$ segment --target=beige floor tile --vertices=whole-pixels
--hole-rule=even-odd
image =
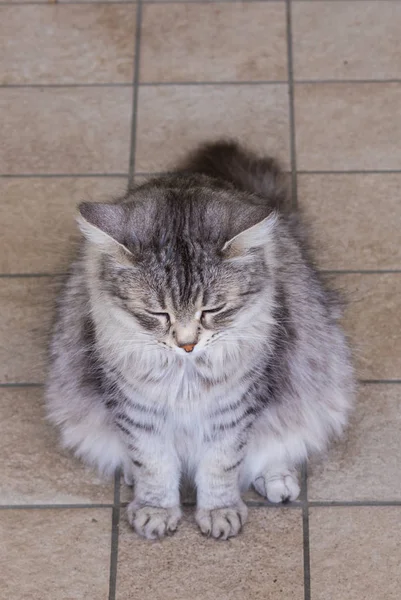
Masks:
[[[61,272],[67,267],[75,245],[74,242],[79,238],[78,229],[75,222],[76,206],[82,201],[87,200],[101,201],[110,199],[125,194],[127,179],[107,177],[59,178],[0,178],[0,196],[2,200],[0,207],[0,273],[49,273]],[[18,230],[18,236],[14,233]]]
[[[42,6],[17,6],[0,7],[0,54],[2,58],[0,65],[0,84],[19,84],[128,83],[132,81],[133,74],[136,5],[117,5],[98,4],[100,5]]]
[[[56,509],[52,510],[34,509],[32,510],[3,510],[0,514],[0,537],[2,541],[0,545],[0,579],[3,598],[19,600],[107,600],[109,573],[111,529],[111,509],[74,509],[68,510]]]
[[[144,6],[142,23],[141,38],[140,80],[153,82],[222,81],[287,80],[286,49],[286,24],[285,5],[281,3],[251,2],[253,3],[225,3],[149,4]]]
[[[60,287],[60,278],[39,277],[41,278],[0,278],[0,338],[2,342],[0,346],[0,383],[16,382],[43,383],[47,340],[53,313],[55,297]]]
[[[312,229],[316,250],[316,256],[320,266],[326,269],[401,269],[401,235],[399,225],[401,221],[401,204],[399,194],[401,187],[401,174],[356,174],[314,175],[300,174],[298,178],[298,200]]]
[[[296,84],[295,89],[296,142],[297,150],[297,165],[299,170],[378,170],[401,169],[401,113],[399,109],[401,102],[401,83],[330,83],[328,84]]]
[[[116,600],[130,600],[140,597],[144,600],[239,600],[272,600],[281,599],[301,600],[303,596],[302,524],[300,511],[296,509],[256,508],[250,510],[249,522],[240,536],[227,542],[220,542],[202,537],[193,521],[193,511],[188,511],[186,518],[175,535],[160,542],[150,542],[139,539],[129,528],[124,518],[120,525],[119,556]]]
[[[4,88],[0,90],[0,118],[2,122],[2,138],[3,142],[0,146],[0,174],[39,173],[126,173],[128,169],[132,96],[132,89],[128,87],[103,87],[75,88]]]
[[[100,480],[93,471],[87,469],[69,453],[61,450],[59,446],[58,434],[45,419],[43,390],[36,388],[18,388],[0,390],[0,504],[46,504],[113,503],[113,483]]]
[[[312,463],[308,469],[308,500],[327,501],[362,501],[366,500],[383,501],[401,500],[401,479],[399,475],[401,460],[401,399],[399,386],[386,384],[380,385],[373,384],[361,386],[357,406],[348,430],[343,440],[339,442],[331,449],[327,458]]]
[[[373,599],[390,600],[398,600],[401,581],[401,544],[401,507],[355,507],[349,508],[340,507],[336,508],[314,508],[310,512],[311,584],[312,600],[369,600]]]
[[[279,157],[288,165],[289,140],[288,123],[288,104],[287,85],[265,85],[234,85],[178,86],[142,87],[139,92],[139,101],[137,135],[136,171],[141,172],[161,171],[174,166],[174,162],[201,141],[227,136],[234,137],[245,142],[260,152],[267,152]]]
[[[334,0],[322,2],[294,2],[292,8],[294,72],[295,79],[382,79],[400,78],[401,74],[401,62],[399,58],[399,41],[401,37],[401,4],[392,0],[364,1],[363,11],[359,0],[344,2],[340,8],[338,2]]]
[[[357,367],[357,374],[362,379],[401,379],[401,338],[399,334],[401,327],[401,274],[368,274],[364,275],[350,274],[334,277],[336,287],[343,292],[350,304],[346,312],[345,327],[352,339]]]

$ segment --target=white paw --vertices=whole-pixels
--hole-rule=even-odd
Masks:
[[[146,506],[139,506],[139,508],[134,501],[129,504],[127,511],[128,519],[130,524],[139,535],[148,539],[157,539],[173,533],[176,531],[181,515],[181,510],[178,506],[169,508]]]
[[[228,538],[236,536],[241,530],[247,518],[247,507],[241,500],[238,504],[221,508],[211,509],[212,510],[199,508],[196,512],[196,521],[203,535],[211,536],[217,539],[227,540]]]
[[[297,499],[300,492],[300,488],[296,476],[287,471],[282,473],[269,473],[264,476],[259,476],[253,483],[255,490],[261,495],[267,498],[270,502],[275,503],[293,501]]]
[[[124,470],[124,481],[127,486],[133,487],[134,485],[134,478],[133,473],[128,470]]]

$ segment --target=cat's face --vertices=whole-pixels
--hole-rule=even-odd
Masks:
[[[269,268],[265,250],[276,218],[273,214],[260,220],[260,208],[247,206],[228,198],[224,203],[204,193],[195,199],[186,200],[184,193],[178,198],[169,194],[160,197],[160,189],[152,193],[144,202],[107,205],[97,204],[81,204],[80,227],[89,241],[101,290],[106,293],[113,306],[122,313],[125,325],[148,343],[190,357],[195,356],[223,340],[227,343],[239,333],[253,317],[252,309],[269,284]]]
[[[247,259],[229,258],[213,251],[205,252],[205,248],[192,246],[191,258],[183,245],[172,252],[145,250],[142,256],[123,265],[111,257],[104,258],[100,276],[102,289],[107,291],[114,304],[123,310],[127,318],[132,319],[132,325],[150,339],[162,347],[184,355],[196,355],[240,328],[251,314],[250,309],[268,284],[268,269],[261,251],[255,251]]]

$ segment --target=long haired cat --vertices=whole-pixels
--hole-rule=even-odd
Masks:
[[[298,218],[285,210],[286,195],[282,172],[271,158],[259,158],[229,140],[204,145],[191,155],[181,172],[172,173],[129,190],[125,197],[109,204],[81,203],[79,224],[85,239],[59,300],[57,319],[51,345],[51,363],[47,386],[47,404],[51,420],[59,426],[63,444],[107,474],[121,466],[127,482],[134,484],[134,498],[128,508],[128,519],[138,533],[150,539],[174,532],[180,519],[180,482],[183,476],[192,480],[197,490],[196,519],[202,533],[224,539],[238,534],[248,514],[240,493],[251,485],[272,503],[296,499],[299,493],[296,469],[311,453],[324,449],[329,439],[343,431],[352,400],[354,383],[349,350],[338,322],[340,311],[335,294],[325,288],[311,262]]]

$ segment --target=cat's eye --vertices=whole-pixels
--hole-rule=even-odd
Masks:
[[[213,308],[207,309],[203,309],[201,314],[203,315],[206,314],[214,314],[219,312],[225,308],[225,305],[224,305]]]
[[[217,314],[225,308],[225,305],[223,305],[216,307],[202,310],[200,318],[201,322],[204,323],[207,318],[208,315],[214,316],[213,315]]]
[[[145,311],[150,315],[160,319],[162,319],[164,320],[166,324],[170,324],[170,317],[169,313],[163,312]]]

